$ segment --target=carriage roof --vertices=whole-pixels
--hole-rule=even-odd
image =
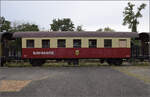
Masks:
[[[86,31],[82,31],[78,32],[72,31],[64,31],[60,32],[55,31],[51,32],[15,32],[13,35],[13,37],[19,38],[19,37],[23,38],[34,37],[138,37],[138,33],[134,32],[102,32]]]

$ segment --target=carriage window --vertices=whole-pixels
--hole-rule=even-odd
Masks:
[[[50,40],[42,40],[42,48],[50,48]]]
[[[112,48],[112,40],[110,39],[104,39],[104,48]]]
[[[76,48],[81,48],[81,40],[80,39],[76,39],[74,40],[73,41],[73,47]]]
[[[34,40],[27,40],[27,48],[34,48]]]
[[[96,48],[97,46],[97,40],[95,39],[90,39],[89,42],[89,48]]]
[[[65,48],[66,47],[66,43],[65,39],[59,39],[57,43],[59,49],[60,48]]]
[[[127,47],[127,40],[125,39],[119,39],[119,47],[123,47],[121,48],[126,47]]]

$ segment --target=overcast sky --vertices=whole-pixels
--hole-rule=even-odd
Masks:
[[[50,29],[50,23],[51,25],[53,19],[58,18],[71,18],[76,27],[78,25],[83,25],[83,29],[87,31],[95,31],[100,28],[109,27],[117,31],[130,31],[130,29],[128,29],[128,26],[124,26],[122,25],[123,19],[123,13],[124,9],[127,5],[128,1],[1,1],[1,16],[4,16],[7,20],[11,21],[24,22],[28,22],[37,24],[42,29],[46,30]],[[140,4],[144,3],[147,4],[146,9],[142,10],[143,17],[139,19],[140,23],[138,26],[138,31],[141,32],[149,32],[149,16],[150,12],[149,1],[130,1],[136,5],[135,10]]]

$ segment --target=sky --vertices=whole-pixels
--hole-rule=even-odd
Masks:
[[[87,31],[95,31],[101,28],[109,27],[117,31],[123,31],[123,32],[127,31],[131,31],[128,27],[128,25],[124,26],[122,25],[123,21],[123,13],[124,9],[129,1],[1,1],[1,16],[4,16],[6,20],[19,23],[28,22],[37,24],[40,28],[41,30],[45,30],[46,31],[50,29],[50,23],[51,25],[53,19],[71,18],[71,19],[77,28],[78,25],[82,25],[83,29]],[[149,25],[150,27],[149,19],[150,9],[149,5],[149,1],[131,1],[131,3],[135,4],[135,12],[138,6],[143,3],[147,4],[146,8],[145,8],[142,12],[143,17],[139,19],[140,24],[138,26],[138,32],[150,32],[149,29],[150,31]]]

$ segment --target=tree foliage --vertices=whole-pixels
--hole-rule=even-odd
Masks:
[[[84,31],[82,27],[82,25],[78,26],[77,25],[76,31]]]
[[[0,32],[4,31],[4,30],[8,32],[14,32],[23,31],[21,32],[26,31],[39,31],[38,25],[34,24],[26,23],[18,24],[16,23],[12,26],[11,24],[13,23],[4,19],[6,18],[2,17],[0,17]]]
[[[105,32],[115,32],[115,30],[108,27],[106,27],[103,29],[101,28],[96,31]]]
[[[4,17],[0,17],[0,32],[7,31],[9,31],[11,28],[11,22],[6,20],[5,19]]]
[[[137,26],[139,23],[138,18],[141,18],[142,17],[141,10],[144,9],[145,9],[146,5],[145,3],[144,5],[144,3],[140,5],[137,9],[137,12],[135,13],[133,8],[134,8],[135,5],[130,3],[129,1],[127,8],[126,6],[125,9],[123,12],[124,19],[123,20],[123,25],[128,25],[126,24],[130,25],[127,27],[129,28],[133,31],[131,32],[137,32]]]
[[[22,31],[20,32],[29,31],[39,31],[38,25],[34,24],[26,23],[22,23],[24,24],[19,24],[19,25],[12,27],[11,33],[12,32],[17,32]]]
[[[75,29],[73,22],[70,20],[72,19],[66,18],[62,19],[54,19],[52,24],[50,24],[52,32],[53,31],[74,31],[74,27]]]
[[[105,29],[104,27],[104,32],[114,32],[116,31],[108,27],[106,27]]]

